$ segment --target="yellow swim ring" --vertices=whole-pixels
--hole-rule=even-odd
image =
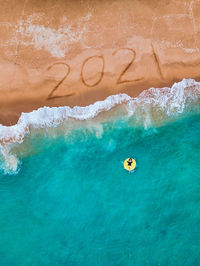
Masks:
[[[131,158],[127,158],[124,162],[124,168],[129,171],[131,171],[135,169],[136,167],[136,163],[135,159],[132,158],[132,162],[131,166],[132,167],[128,166],[128,160]]]

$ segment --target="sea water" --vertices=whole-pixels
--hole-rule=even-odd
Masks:
[[[196,100],[194,109],[189,104],[187,108],[180,107],[182,103],[186,106],[187,99],[183,97],[182,101],[178,98],[175,105],[175,98],[167,101],[163,110],[160,94],[160,106],[154,105],[152,110],[152,97],[140,102],[140,111],[134,109],[136,101],[130,102],[125,106],[119,106],[108,111],[104,111],[96,117],[81,121],[71,119],[61,123],[55,127],[32,128],[23,137],[21,144],[12,144],[6,152],[2,145],[0,184],[0,265],[92,265],[142,265],[200,265],[200,133],[200,121],[199,106]],[[136,171],[130,173],[123,168],[123,161],[129,157],[134,157],[137,163]],[[17,161],[17,168],[12,168],[13,161],[15,166]],[[200,85],[195,84],[195,89]],[[155,93],[153,97],[155,103]]]

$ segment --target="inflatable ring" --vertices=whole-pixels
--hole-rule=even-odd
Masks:
[[[133,161],[130,168],[130,166],[128,166],[128,160],[131,158],[127,158],[124,162],[124,168],[129,171],[131,171],[135,169],[136,167],[136,163],[135,159],[132,158],[132,162]]]

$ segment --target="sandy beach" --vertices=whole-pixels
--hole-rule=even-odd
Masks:
[[[30,266],[34,265],[41,266],[63,265],[76,266],[144,266],[187,266],[200,265],[200,236],[199,232],[200,218],[200,162],[200,74],[200,0],[4,0],[0,0],[0,183],[0,266]]]
[[[174,83],[185,78],[195,78],[198,82],[200,67],[200,25],[199,20],[200,2],[194,0],[185,2],[176,0],[167,1],[88,1],[42,1],[32,0],[14,1],[1,1],[0,20],[0,105],[0,123],[4,125],[11,125],[16,124],[22,112],[29,112],[43,106],[85,106],[114,94],[125,93],[133,97],[137,96],[142,90],[152,87],[159,87],[170,86]]]

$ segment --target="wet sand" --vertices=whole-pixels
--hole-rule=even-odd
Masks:
[[[194,0],[185,2],[176,0],[153,1],[149,0],[137,1],[123,0],[111,1],[61,1],[41,1],[31,0],[19,1],[1,1],[0,22],[0,123],[4,125],[11,125],[16,123],[22,112],[29,112],[42,106],[84,106],[104,99],[111,94],[126,93],[131,96],[137,96],[141,91],[150,87],[158,87],[171,86],[174,82],[179,81],[183,78],[195,78],[198,82],[200,70],[200,2]]]

